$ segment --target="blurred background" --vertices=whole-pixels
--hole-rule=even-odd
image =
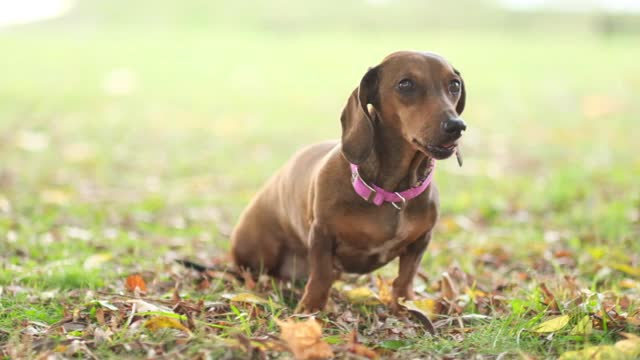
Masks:
[[[451,1],[366,0],[286,1],[217,1],[27,0],[0,2],[0,256],[5,264],[1,282],[34,279],[49,286],[101,285],[105,276],[86,264],[92,253],[113,253],[115,273],[163,265],[169,258],[189,255],[205,261],[228,248],[227,236],[239,213],[262,183],[302,145],[340,136],[339,115],[346,100],[368,67],[398,49],[430,50],[442,54],[462,72],[469,91],[464,116],[469,128],[461,142],[466,164],[460,169],[453,159],[440,165],[436,179],[442,195],[441,239],[435,241],[425,264],[430,271],[458,260],[466,268],[474,266],[467,250],[489,251],[498,244],[523,256],[555,246],[577,250],[618,248],[628,261],[638,263],[640,147],[640,127],[637,117],[640,107],[640,4],[635,1],[519,0]]]

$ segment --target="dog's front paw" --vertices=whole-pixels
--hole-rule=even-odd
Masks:
[[[324,309],[327,300],[322,297],[312,297],[305,293],[305,294],[300,301],[295,309],[295,313],[309,314],[321,311]]]
[[[413,300],[415,297],[413,290],[407,287],[394,287],[392,291],[392,298],[391,302],[389,306],[393,314],[397,315],[405,312],[405,307],[400,304],[403,300]]]
[[[304,304],[305,303],[300,302],[297,306],[294,312],[297,314],[312,314],[322,310],[319,308]]]

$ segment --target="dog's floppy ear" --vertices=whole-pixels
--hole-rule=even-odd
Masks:
[[[374,67],[369,69],[361,80],[359,87],[354,90],[348,100],[344,108],[341,116],[342,134],[342,152],[346,159],[350,162],[357,165],[363,163],[368,157],[373,149],[374,131],[372,117],[368,110],[368,104],[372,104],[376,102],[377,93],[378,67]]]
[[[461,115],[465,107],[466,99],[466,90],[464,81],[459,71],[454,68],[454,72],[459,76],[460,76],[461,84],[461,93],[460,98],[456,106],[456,110],[459,116],[460,115]]]

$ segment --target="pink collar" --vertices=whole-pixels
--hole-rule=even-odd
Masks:
[[[358,172],[358,166],[354,164],[350,163],[350,166],[352,174],[351,182],[356,193],[366,201],[369,201],[373,194],[373,199],[371,200],[376,206],[380,206],[385,202],[391,203],[396,209],[401,210],[405,207],[407,201],[416,197],[423,193],[432,181],[433,175],[435,171],[435,162],[432,158],[431,169],[426,179],[422,181],[419,185],[400,192],[392,192],[383,189],[374,184],[368,185],[360,176]]]

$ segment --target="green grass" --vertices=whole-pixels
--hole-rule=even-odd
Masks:
[[[199,10],[219,7],[165,7],[137,22],[136,14],[145,14],[141,4],[124,14],[121,7],[87,2],[65,19],[0,32],[0,182],[0,343],[3,356],[64,351],[74,338],[95,339],[94,328],[109,328],[96,322],[94,299],[112,302],[118,311],[106,310],[107,320],[131,313],[123,281],[129,274],[142,273],[150,290],[145,298],[152,303],[170,302],[176,285],[184,301],[194,304],[203,299],[207,311],[195,312],[196,325],[187,343],[172,330],[156,332],[142,329],[143,316],[132,317],[130,325],[114,329],[109,341],[88,345],[101,358],[118,358],[122,353],[144,358],[152,348],[157,353],[208,354],[214,358],[230,352],[243,355],[246,349],[232,344],[239,334],[254,341],[279,332],[274,319],[291,315],[301,287],[281,288],[264,278],[255,291],[272,303],[255,307],[229,303],[219,295],[246,291],[241,284],[215,277],[207,290],[197,290],[198,276],[172,263],[175,258],[189,258],[202,262],[225,258],[229,244],[226,235],[255,191],[292,153],[305,144],[340,136],[339,114],[346,98],[368,67],[396,49],[429,49],[445,55],[462,72],[468,88],[463,169],[450,160],[439,165],[436,179],[441,194],[442,220],[421,268],[429,279],[415,281],[420,295],[441,295],[440,274],[456,267],[473,276],[479,289],[500,296],[494,304],[460,300],[462,315],[484,313],[490,319],[467,322],[462,333],[457,323],[441,326],[437,337],[427,337],[417,321],[397,322],[383,306],[355,306],[336,290],[333,309],[321,315],[326,336],[338,350],[345,334],[356,328],[364,344],[391,358],[490,355],[556,357],[567,351],[619,341],[621,331],[639,334],[640,330],[630,322],[598,326],[589,337],[568,334],[581,315],[592,314],[595,323],[607,304],[630,317],[639,309],[640,289],[640,157],[637,94],[640,90],[637,36],[621,34],[607,38],[580,29],[564,32],[531,30],[527,25],[508,32],[490,27],[463,27],[409,26],[397,28],[380,22],[381,13],[358,16],[356,23],[370,19],[381,27],[359,29],[340,15],[324,22],[295,7],[289,19],[275,10],[257,8],[234,27],[226,20],[211,25]],[[546,284],[559,302],[559,313],[571,315],[571,324],[551,336],[532,333],[531,329],[554,313],[543,300],[540,284]],[[107,77],[116,68],[135,77],[130,94],[109,96],[103,88]],[[47,331],[30,322],[52,325],[68,317],[90,326],[80,331]],[[601,294],[579,305],[565,278],[574,276],[579,288]],[[380,271],[383,277],[392,279],[394,264]],[[493,12],[496,22],[509,21],[508,15]],[[358,322],[340,318],[348,310]],[[413,15],[411,4],[397,12]],[[281,351],[266,350],[269,356],[278,357]],[[30,349],[23,344],[26,335],[32,340]]]

